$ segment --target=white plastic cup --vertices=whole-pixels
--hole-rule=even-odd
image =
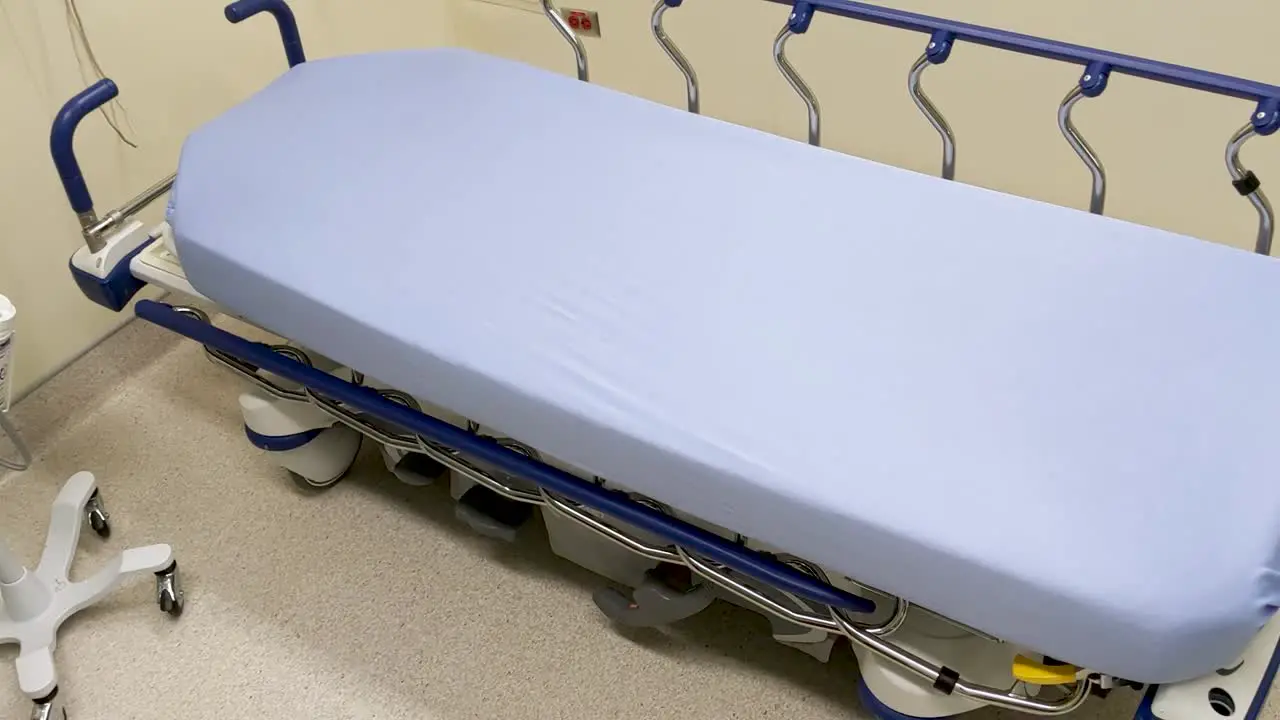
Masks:
[[[0,412],[7,412],[10,406],[13,385],[12,376],[13,339],[16,310],[13,304],[4,296],[0,294]]]

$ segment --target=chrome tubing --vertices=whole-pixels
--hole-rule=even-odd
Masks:
[[[105,241],[98,235],[91,231],[99,225],[99,218],[95,210],[91,209],[83,212],[78,212],[76,216],[81,229],[81,235],[91,253],[96,253],[105,248]]]
[[[901,597],[894,597],[894,612],[883,623],[872,625],[856,622],[849,619],[845,610],[833,607],[833,611],[842,616],[842,618],[864,632],[876,637],[888,637],[901,628],[907,618],[912,607],[910,603]]]
[[[171,189],[176,179],[176,173],[169,176],[154,184],[135,197],[100,218],[93,211],[79,215],[83,237],[91,252],[98,252],[106,246],[102,236],[156,200]]]
[[[605,538],[648,559],[658,562],[681,563],[680,555],[675,550],[654,546],[627,535],[583,511],[579,507],[542,490],[540,494],[545,505],[565,517],[578,522]]]
[[[923,614],[950,625],[960,630],[997,644],[1005,642],[990,634],[959,622],[922,606],[913,605],[908,608],[918,613]],[[845,576],[846,581],[865,591],[879,595],[893,598],[897,601],[907,602],[878,589],[859,582]],[[885,634],[874,632],[873,626],[860,625],[874,634]],[[895,614],[901,610],[904,621],[906,616],[905,609],[895,608]],[[893,623],[885,623],[889,625]]]
[[[588,64],[585,49],[581,40],[560,13],[551,0],[541,0],[541,5],[544,13],[557,29],[562,36],[573,48],[576,63],[577,79],[584,82],[589,82]]]
[[[1243,145],[1258,133],[1252,124],[1245,126],[1231,137],[1226,149],[1226,163],[1233,182],[1239,192],[1247,196],[1259,215],[1259,228],[1254,251],[1261,255],[1270,255],[1274,229],[1274,214],[1268,199],[1262,191],[1259,182],[1254,174],[1243,166],[1239,157]]]
[[[1071,112],[1077,102],[1085,96],[1081,87],[1075,86],[1065,97],[1058,110],[1058,125],[1065,138],[1092,174],[1092,188],[1090,204],[1090,213],[1103,215],[1106,191],[1106,177],[1104,168],[1096,153],[1084,138],[1079,133],[1071,119]]]
[[[915,63],[909,72],[908,87],[910,94],[917,107],[939,134],[943,145],[943,153],[942,178],[946,180],[954,180],[955,175],[956,149],[954,134],[949,124],[920,86],[921,77],[925,69],[931,64],[928,53],[924,53]]]
[[[820,109],[818,101],[815,95],[786,57],[785,50],[787,40],[795,34],[788,25],[784,27],[777,37],[774,43],[774,58],[776,66],[793,89],[805,103],[808,114],[808,141],[810,145],[821,146],[820,117]]]
[[[653,561],[684,564],[699,576],[765,612],[801,626],[842,635],[932,683],[944,670],[887,639],[902,624],[912,606],[902,598],[895,598],[895,610],[887,620],[874,626],[852,622],[844,611],[827,607],[828,616],[791,609],[730,576],[727,569],[692,554],[679,545],[658,546],[632,536],[595,517],[576,504],[556,496],[539,487],[536,492],[513,487],[464,460],[458,453],[415,434],[383,429],[342,404],[304,387],[297,390],[282,386],[250,364],[206,346],[205,353],[214,362],[228,368],[276,398],[313,404],[336,420],[385,445],[406,451],[422,453],[466,477],[512,500],[547,507],[623,547]],[[1089,695],[1092,677],[1074,684],[1071,694],[1053,703],[1029,698],[1009,691],[957,680],[952,691],[982,703],[1040,715],[1062,715],[1079,707]],[[827,582],[826,573],[803,559],[788,556],[779,560]],[[420,411],[419,403],[411,396],[392,389],[378,389],[382,397]],[[306,365],[314,365],[303,350],[279,344],[272,349]],[[174,307],[175,311],[203,322],[211,321],[206,313],[190,307]],[[468,429],[477,430],[479,426],[468,420]]]
[[[335,419],[357,431],[398,449],[421,453],[469,480],[481,485],[510,500],[537,505],[541,505],[541,497],[536,493],[509,486],[439,445],[412,434],[389,433],[374,426],[335,402],[309,389],[304,389],[307,396],[315,405]],[[378,391],[382,395],[402,404],[407,396],[397,391]],[[408,406],[417,409],[416,400]]]
[[[796,611],[783,605],[754,589],[734,579],[711,564],[689,553],[679,546],[674,547],[682,562],[698,575],[715,585],[749,602],[763,611],[775,615],[795,624],[839,634],[841,628],[832,620],[808,613]]]
[[[1091,677],[1075,683],[1075,689],[1063,699],[1051,702],[1025,697],[1003,689],[956,680],[952,692],[976,701],[1036,715],[1055,716],[1067,714],[1077,709],[1088,699],[1093,681]],[[913,673],[929,683],[933,683],[945,675],[944,668],[921,658],[913,653],[861,629],[849,622],[833,609],[831,618],[851,640],[882,657]]]
[[[892,634],[898,630],[905,621],[912,606],[905,600],[852,581],[849,581],[865,591],[873,592],[882,596],[894,598],[894,611],[884,622],[876,624],[859,623],[848,618],[846,611],[839,609],[835,611],[845,614],[845,619],[851,623],[876,636],[884,637]],[[830,578],[822,568],[801,558],[788,554],[777,557],[780,561],[804,572],[826,584],[830,584]]]
[[[695,73],[687,59],[667,34],[663,26],[663,16],[669,7],[664,0],[658,0],[651,16],[651,27],[653,36],[671,60],[685,77],[687,92],[687,108],[689,112],[700,115],[700,103],[698,81]]]

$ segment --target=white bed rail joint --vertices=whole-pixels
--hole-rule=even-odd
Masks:
[[[123,309],[146,283],[132,274],[131,267],[132,260],[157,239],[139,220],[131,220],[120,229],[100,239],[96,250],[90,246],[81,247],[73,255],[69,263],[71,273],[82,293],[89,299],[97,304],[117,312]]]

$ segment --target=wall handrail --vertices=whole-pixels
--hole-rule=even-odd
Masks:
[[[1280,87],[1233,76],[1048,39],[849,0],[769,0],[775,2],[794,6],[793,23],[806,25],[813,12],[819,11],[839,16],[932,35],[939,31],[951,33],[957,40],[1038,57],[1082,65],[1093,63],[1105,64],[1114,72],[1207,92],[1270,104],[1272,115],[1280,104]]]

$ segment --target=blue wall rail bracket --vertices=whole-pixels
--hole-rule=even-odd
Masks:
[[[1268,136],[1280,129],[1280,96],[1261,99],[1251,119],[1251,124],[1258,135],[1263,136]]]
[[[806,0],[795,3],[787,24],[792,33],[797,34],[803,34],[808,30],[814,15],[814,7]]]
[[[1107,87],[1112,69],[1109,64],[1099,61],[1093,61],[1087,65],[1079,83],[1083,96],[1090,98],[1095,98],[1101,95]]]
[[[955,35],[947,30],[934,32],[931,36],[930,41],[926,49],[926,56],[931,64],[939,65],[945,63],[949,58],[954,45]]]
[[[291,68],[304,63],[306,59],[296,19],[291,9],[285,0],[238,0],[226,6],[223,14],[229,22],[235,24],[261,13],[268,12],[273,16],[277,24],[288,63]]]
[[[268,345],[252,342],[181,313],[169,305],[150,300],[141,300],[135,307],[136,316],[235,357],[255,367],[299,383],[324,396],[410,432],[452,448],[508,474],[527,479],[566,499],[604,512],[622,522],[660,536],[692,552],[755,579],[817,603],[858,613],[874,612],[874,602],[820,582],[806,574],[745,547],[629,499],[624,493],[604,488],[509,449],[493,441],[390,400],[369,388],[353,384],[276,352]]]

